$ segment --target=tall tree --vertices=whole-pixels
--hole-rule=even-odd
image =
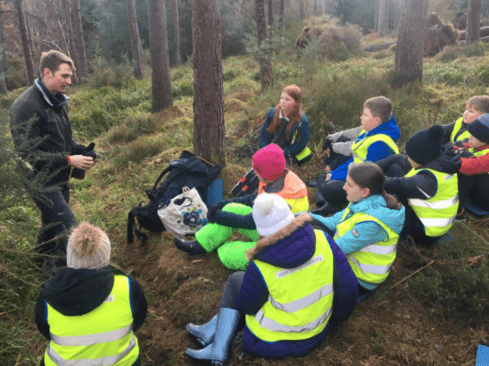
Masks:
[[[30,85],[34,83],[35,77],[34,65],[31,52],[31,42],[28,37],[24,11],[23,6],[23,0],[15,0],[19,23],[19,29],[21,37],[26,67],[28,84]]]
[[[143,78],[142,71],[142,66],[141,47],[136,11],[135,0],[127,0],[127,6],[128,18],[130,29],[131,45],[132,57],[134,65],[134,75],[137,79],[141,80]]]
[[[378,29],[379,37],[384,37],[388,35],[389,25],[389,0],[379,0],[379,4],[378,9],[379,7],[378,24]]]
[[[280,0],[279,11],[279,27],[280,29],[283,25],[284,17],[284,8],[285,6],[284,1],[286,0]]]
[[[164,0],[148,0],[149,30],[150,45],[152,68],[152,109],[153,113],[163,110],[172,104],[171,89],[171,83],[169,61],[169,54],[167,30],[166,11]]]
[[[265,11],[264,0],[255,0],[255,17],[257,29],[257,41],[259,48],[263,41],[267,39],[267,29],[265,17]],[[264,56],[259,56],[260,70],[260,77],[262,90],[263,90],[271,86],[272,82],[272,75],[271,68],[268,62]]]
[[[466,38],[465,36],[467,46],[476,41],[480,39],[480,29],[481,7],[481,0],[469,0],[468,3],[467,19],[466,32]]]
[[[401,16],[399,32],[396,49],[395,60],[395,73],[391,85],[394,88],[400,87],[414,80],[422,80],[424,46],[425,24],[427,16],[428,0],[404,0]]]
[[[6,82],[7,67],[7,63],[5,45],[5,41],[3,25],[3,18],[1,13],[0,16],[0,89],[2,93],[6,93],[8,92]]]
[[[171,0],[172,4],[172,10],[173,32],[174,55],[174,59],[175,65],[179,65],[181,63],[180,40],[180,26],[179,19],[178,0]]]
[[[378,26],[379,20],[379,2],[382,0],[374,0],[374,9],[375,14],[374,21],[374,29],[373,27],[374,32],[378,32],[379,28]]]
[[[76,49],[77,60],[76,65],[79,77],[81,82],[88,77],[88,68],[86,54],[85,44],[83,31],[80,4],[80,0],[73,0],[73,8],[74,38]]]
[[[299,0],[299,16],[300,20],[304,20],[305,17],[304,12],[304,0]]]
[[[318,12],[318,0],[314,0],[313,7],[313,16],[315,16],[315,17],[319,15]]]
[[[268,25],[270,28],[270,34],[272,34],[272,30],[274,23],[273,5],[273,0],[268,0]]]
[[[222,166],[225,165],[225,136],[222,67],[222,46],[220,0],[192,0],[192,31],[194,82],[194,100],[193,104],[194,114],[194,153],[209,161],[216,162]]]

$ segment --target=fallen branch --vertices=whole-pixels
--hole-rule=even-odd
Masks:
[[[432,261],[414,272],[397,283],[390,288],[390,290],[397,286],[406,280],[410,278],[424,269],[431,265],[435,262],[433,259]]]

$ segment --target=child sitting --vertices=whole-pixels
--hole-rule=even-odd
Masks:
[[[397,242],[405,220],[405,209],[396,198],[386,193],[384,189],[384,174],[377,164],[366,162],[361,164],[350,164],[344,188],[350,203],[346,209],[328,218],[312,214],[310,215],[324,224],[334,236],[335,242],[346,256],[358,280],[360,298],[364,297],[379,286],[387,278],[391,267],[396,257]]]
[[[176,248],[194,255],[200,255],[217,249],[219,257],[224,265],[230,269],[241,270],[246,269],[248,262],[245,257],[245,252],[256,244],[258,237],[255,224],[251,215],[253,202],[257,196],[265,192],[274,193],[284,198],[291,207],[292,212],[296,213],[309,210],[309,205],[307,194],[307,187],[295,173],[285,168],[286,163],[283,150],[277,144],[271,144],[257,151],[252,159],[253,167],[260,181],[258,192],[247,196],[222,201],[210,206],[207,216],[209,223],[197,232],[194,241],[185,241],[177,237],[174,241]],[[249,238],[251,242],[234,241],[225,243],[233,234],[235,230],[238,230]]]
[[[459,198],[460,202],[457,216],[457,220],[464,221],[467,217],[464,206],[468,198],[479,208],[485,211],[489,211],[489,118],[489,114],[485,114],[474,120],[468,127],[469,136],[468,143],[465,143],[462,148],[456,147],[457,151],[461,156],[462,162],[458,177],[459,193]]]
[[[361,117],[361,124],[362,130],[351,147],[352,157],[329,174],[325,173],[318,178],[316,183],[309,186],[317,186],[319,192],[326,203],[316,212],[324,216],[341,210],[343,206],[347,203],[346,194],[342,188],[347,175],[349,164],[353,162],[358,163],[365,161],[377,161],[399,152],[397,145],[395,143],[400,137],[400,131],[392,114],[392,103],[387,97],[379,96],[367,100],[364,104],[363,113]],[[317,204],[321,205],[321,198]]]
[[[410,235],[416,243],[428,246],[435,244],[451,227],[455,219],[458,207],[458,184],[457,173],[461,165],[460,156],[456,154],[451,144],[442,145],[443,127],[439,125],[435,125],[430,128],[419,131],[411,136],[405,145],[406,155],[397,154],[377,162],[384,172],[389,171],[394,165],[408,173],[401,177],[386,177],[384,187],[387,192],[397,195],[406,208],[406,218],[404,227],[400,238]]]
[[[489,96],[485,95],[473,96],[466,102],[466,109],[461,117],[457,121],[442,126],[444,129],[444,135],[443,144],[449,142],[455,143],[460,142],[466,142],[470,134],[468,130],[469,125],[476,119],[489,112]]]
[[[219,312],[206,324],[199,326],[188,324],[187,329],[205,348],[199,350],[187,349],[186,354],[195,359],[211,361],[215,364],[226,364],[232,339],[236,333],[241,319],[245,318],[246,325],[243,334],[243,349],[255,357],[276,359],[304,356],[321,342],[334,324],[347,320],[356,305],[358,290],[356,279],[344,255],[328,234],[314,228],[308,223],[309,215],[294,216],[284,199],[275,194],[262,193],[256,198],[252,211],[260,239],[255,246],[246,253],[251,262],[245,272],[236,272],[229,276],[223,291]]]
[[[307,147],[310,137],[310,125],[305,114],[301,111],[302,101],[302,93],[300,88],[296,85],[289,85],[284,88],[281,94],[280,101],[278,105],[267,112],[265,120],[260,131],[259,140],[259,147],[263,148],[271,143],[275,143],[283,149],[286,160],[289,166],[294,167],[302,164],[310,160],[313,156],[312,151]]]

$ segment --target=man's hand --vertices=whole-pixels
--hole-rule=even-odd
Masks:
[[[89,156],[77,155],[73,155],[71,156],[70,157],[70,165],[75,168],[83,170],[88,170],[93,166],[94,160],[93,158]]]

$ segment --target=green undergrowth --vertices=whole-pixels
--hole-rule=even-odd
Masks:
[[[252,56],[231,57],[223,61],[224,96],[228,169],[223,174],[226,188],[225,197],[242,172],[249,169],[250,160],[258,145],[258,135],[265,113],[278,103],[281,90],[286,85],[296,83],[303,91],[303,108],[311,124],[312,133],[310,146],[318,150],[326,133],[359,126],[364,100],[379,95],[385,95],[393,101],[394,113],[402,133],[400,147],[413,132],[437,123],[449,123],[461,116],[467,99],[474,95],[487,94],[489,85],[488,60],[479,55],[462,55],[449,61],[434,58],[425,60],[424,84],[414,83],[398,90],[390,90],[389,83],[395,60],[389,56],[376,58],[369,55],[353,57],[344,62],[324,61],[306,65],[299,52],[287,48],[274,59],[274,87],[261,93],[257,63]],[[88,221],[101,227],[109,233],[115,253],[124,250],[128,211],[146,198],[144,191],[149,188],[171,159],[178,158],[182,150],[192,150],[193,138],[193,70],[188,64],[171,70],[173,107],[151,116],[151,83],[149,77],[139,80],[129,79],[120,85],[76,86],[70,92],[70,114],[76,139],[83,141],[95,141],[100,156],[83,181],[72,181],[72,207],[78,221]],[[34,322],[34,307],[42,277],[33,264],[33,249],[40,221],[39,212],[25,195],[16,207],[0,212],[0,267],[2,275],[0,286],[0,358],[5,365],[33,365],[43,351],[44,341],[37,333]],[[451,231],[455,242],[449,247],[440,247],[432,258],[436,261],[409,280],[417,295],[435,314],[447,319],[475,326],[488,323],[489,268],[487,255],[472,264],[466,260],[489,252],[485,235],[481,239],[476,219],[464,225],[458,225]],[[312,164],[299,172],[302,177],[312,174]],[[172,245],[168,240],[152,237],[163,245]],[[471,317],[461,310],[470,309]],[[158,295],[149,293],[149,299]]]

